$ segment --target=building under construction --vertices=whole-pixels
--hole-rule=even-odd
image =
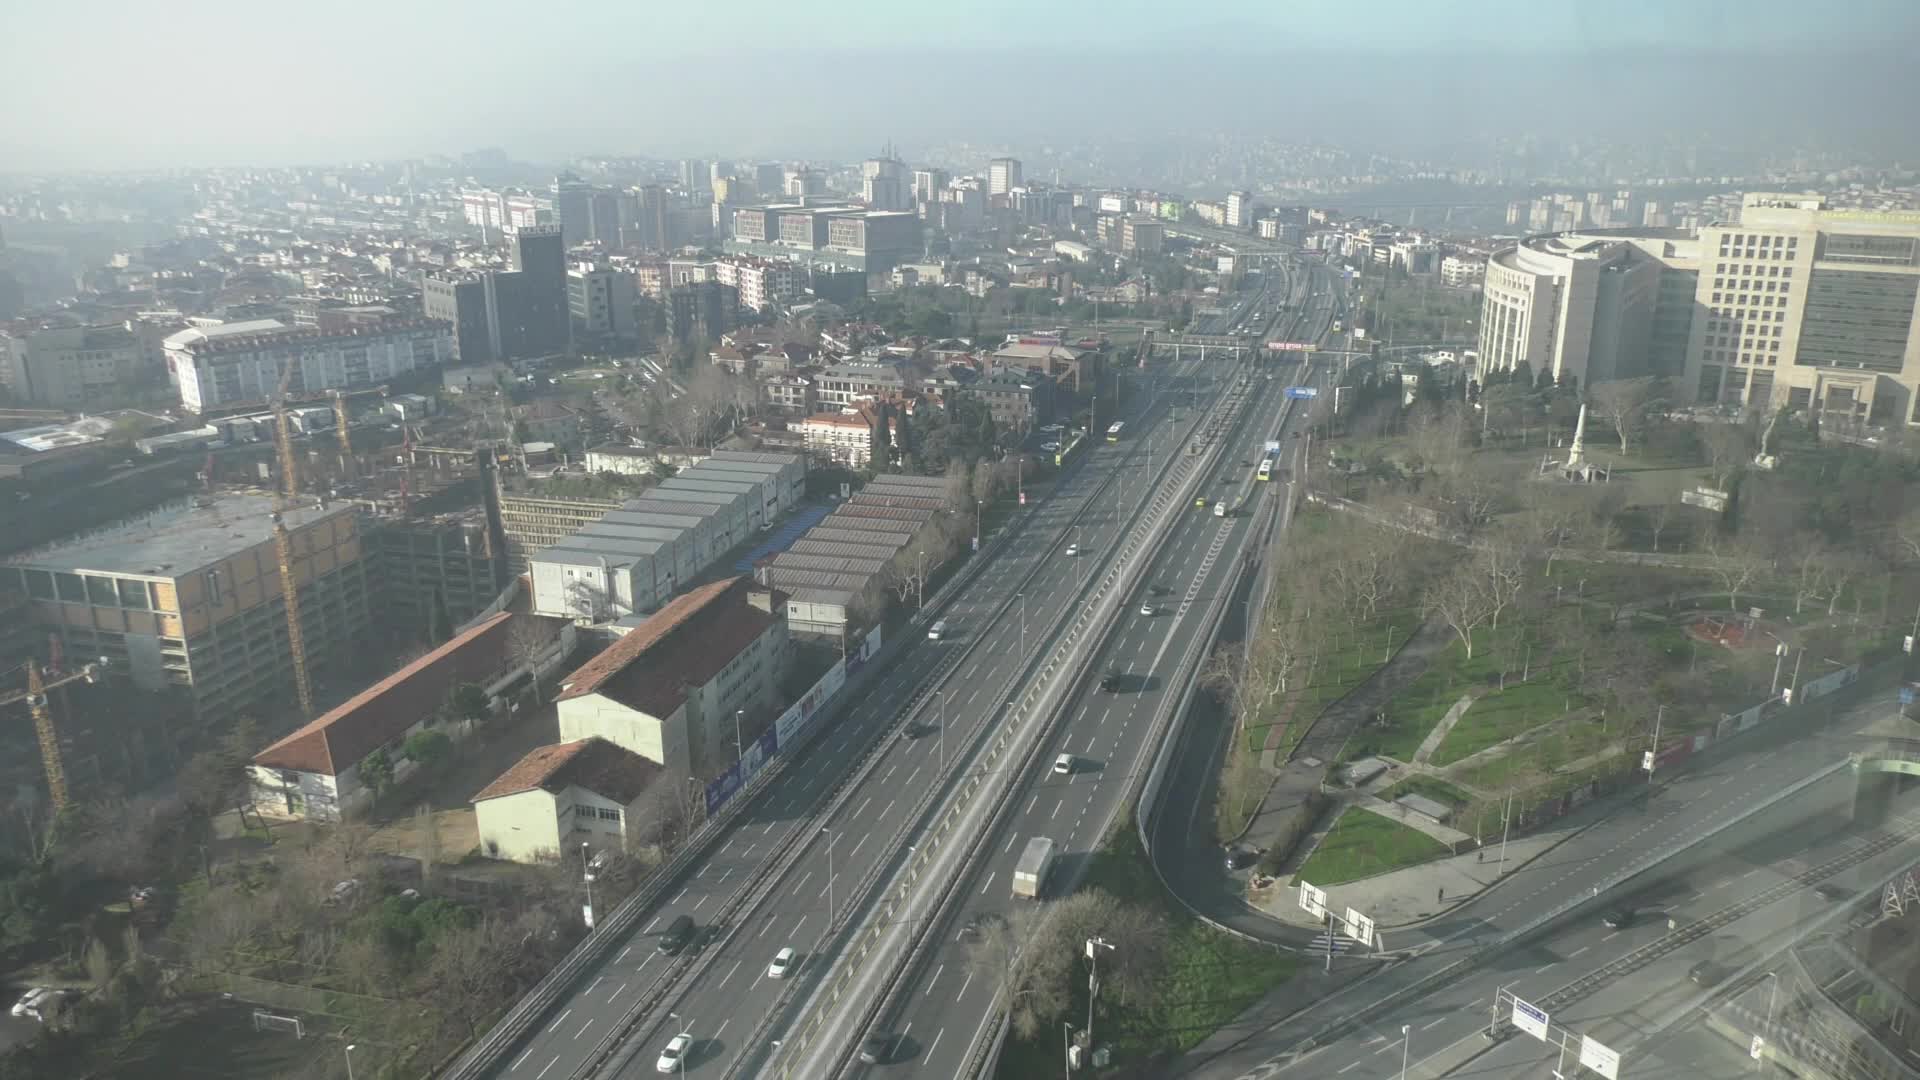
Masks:
[[[188,719],[167,733],[177,748],[191,744],[209,724],[223,724],[245,712],[255,712],[270,731],[297,697],[274,525],[275,496],[258,492],[220,492],[172,503],[144,516],[14,557],[0,568],[0,584],[26,597],[36,623],[57,637],[66,656],[107,659],[112,671]],[[280,512],[288,533],[292,578],[297,584],[305,658],[310,676],[321,690],[370,629],[369,570],[358,515],[349,503],[305,500]]]

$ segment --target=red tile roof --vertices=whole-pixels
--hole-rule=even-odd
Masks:
[[[450,692],[461,683],[486,681],[506,668],[510,657],[507,629],[513,615],[502,611],[459,635],[259,752],[253,759],[254,765],[336,776],[361,761],[375,749],[394,740],[420,720],[443,706]]]
[[[537,789],[557,793],[573,785],[623,805],[632,804],[662,771],[662,766],[600,737],[591,737],[583,740],[537,747],[472,798],[472,803]]]
[[[784,614],[786,595],[774,590],[769,613],[750,602],[747,595],[758,588],[749,576],[739,576],[703,586],[684,593],[564,679],[559,701],[597,693],[654,717],[667,717],[685,701],[688,689],[710,681],[735,657]]]

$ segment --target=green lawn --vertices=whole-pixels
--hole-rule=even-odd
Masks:
[[[1344,883],[1427,861],[1449,853],[1447,846],[1417,830],[1370,811],[1351,808],[1344,813],[1301,867],[1295,878],[1323,887]]]
[[[1516,674],[1508,678],[1505,690],[1491,692],[1480,697],[1464,713],[1441,741],[1429,762],[1436,766],[1445,766],[1535,727],[1551,722],[1584,705],[1585,701],[1571,685],[1572,672],[1563,667],[1535,674],[1533,680],[1521,682]]]
[[[1291,713],[1283,713],[1282,703],[1277,700],[1268,712],[1246,727],[1250,747],[1257,750],[1264,748],[1267,729],[1286,714],[1289,727],[1280,751],[1283,758],[1290,753],[1325,708],[1352,691],[1380,668],[1381,664],[1417,630],[1422,620],[1416,608],[1405,608],[1384,612],[1377,618],[1352,629],[1343,628],[1332,633],[1327,652],[1312,681],[1297,692]]]
[[[1299,963],[1291,956],[1252,944],[1206,926],[1166,895],[1140,847],[1137,831],[1130,819],[1091,861],[1081,888],[1102,888],[1120,899],[1160,909],[1169,921],[1168,968],[1163,978],[1160,1002],[1141,1011],[1120,1010],[1103,999],[1095,1022],[1102,1042],[1113,1042],[1116,1064],[1135,1063],[1185,1052],[1291,976]],[[1057,1021],[1032,1042],[1010,1036],[1002,1053],[997,1076],[1010,1080],[1049,1075],[1061,1067],[1061,1032]],[[1077,1028],[1085,1023],[1086,1000],[1082,983],[1070,1015]]]

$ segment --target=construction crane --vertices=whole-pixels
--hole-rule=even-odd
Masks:
[[[330,390],[335,423],[335,428],[341,455],[341,466],[343,474],[350,476],[354,475],[354,460],[347,403],[349,399],[369,394],[377,394],[383,397],[387,394],[387,387],[383,385],[355,390]]]
[[[78,671],[47,679],[40,664],[31,658],[26,664],[27,688],[0,697],[0,708],[23,700],[28,704],[35,728],[52,807],[56,815],[68,805],[68,795],[59,739],[50,708],[49,692],[77,681],[96,682],[106,662],[104,658],[99,662],[87,664]]]
[[[292,362],[286,362],[272,407],[278,458],[282,474],[281,492],[276,495],[272,517],[277,560],[287,621],[288,640],[297,696],[303,721],[314,716],[314,704],[305,648],[298,590],[298,580],[294,568],[291,538],[284,521],[284,514],[292,505],[299,491],[297,465],[292,449],[290,427],[285,404],[293,369]]]

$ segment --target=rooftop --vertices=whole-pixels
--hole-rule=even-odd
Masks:
[[[258,766],[337,776],[442,707],[453,689],[464,682],[480,683],[504,669],[511,658],[507,627],[515,614],[500,611],[255,754],[252,762]]]
[[[559,701],[596,693],[651,716],[666,717],[684,702],[688,688],[707,684],[729,662],[769,628],[784,609],[786,597],[776,592],[768,599],[769,611],[758,606],[749,594],[759,591],[750,578],[740,576],[701,586],[678,597],[564,679]]]
[[[473,803],[541,788],[554,793],[576,786],[621,804],[632,804],[662,770],[659,765],[603,738],[592,738],[537,747],[470,799]]]
[[[81,571],[159,577],[178,577],[272,540],[275,497],[266,493],[228,492],[194,497],[163,506],[139,518],[7,559],[10,564],[57,571]],[[337,502],[326,508],[311,503],[285,511],[284,518],[291,532],[332,517],[355,514],[350,502]]]

